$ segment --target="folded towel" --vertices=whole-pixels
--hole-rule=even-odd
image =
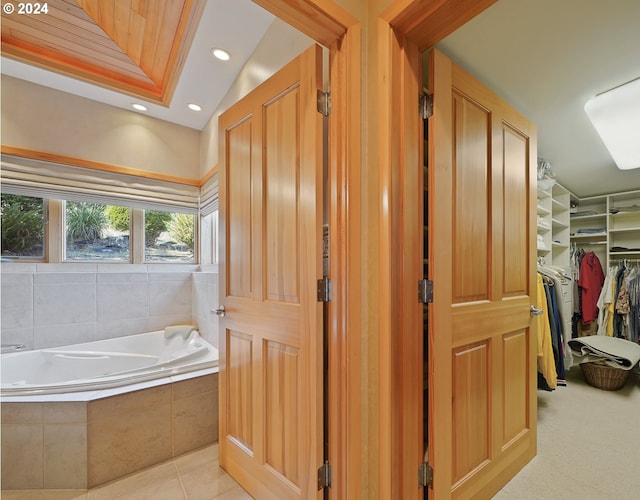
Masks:
[[[633,368],[640,360],[640,345],[627,340],[618,338],[598,335],[570,339],[568,343],[573,355],[579,363],[590,362],[601,362],[613,367],[629,370]]]
[[[192,331],[197,330],[196,326],[190,325],[177,325],[171,326],[165,328],[164,332],[166,338],[170,338],[176,335],[182,335],[185,339],[189,336]]]

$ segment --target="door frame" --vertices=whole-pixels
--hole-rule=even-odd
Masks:
[[[330,272],[333,294],[329,307],[329,460],[333,468],[334,486],[329,490],[331,498],[360,498],[365,488],[369,498],[417,498],[418,489],[402,497],[403,485],[413,473],[416,446],[410,446],[407,429],[411,422],[402,420],[416,412],[403,411],[403,403],[415,404],[410,395],[396,392],[405,377],[415,375],[416,366],[403,367],[403,354],[416,346],[408,332],[420,315],[414,275],[404,268],[405,258],[404,249],[418,248],[422,232],[413,209],[401,196],[408,178],[405,168],[422,149],[418,134],[419,126],[412,125],[421,83],[417,78],[406,79],[396,70],[411,67],[414,74],[421,67],[420,54],[493,4],[496,0],[374,0],[366,3],[347,0],[337,0],[357,12],[358,19],[331,0],[252,0],[330,50],[332,111],[329,128],[329,170]],[[374,265],[364,257],[368,248],[376,248]],[[373,164],[372,173],[363,167],[365,162]],[[362,123],[378,124],[366,130]],[[378,211],[369,217],[366,210]],[[403,126],[409,134],[399,133]]]
[[[382,13],[378,27],[380,80],[378,121],[380,138],[389,137],[389,142],[379,140],[380,182],[383,198],[382,205],[390,208],[381,214],[381,245],[384,251],[380,289],[386,291],[381,295],[380,368],[381,374],[380,421],[385,423],[380,430],[380,498],[421,498],[422,491],[417,488],[418,467],[423,460],[423,443],[417,430],[423,426],[422,390],[416,391],[423,379],[423,337],[414,333],[422,331],[422,304],[417,301],[417,282],[423,275],[421,250],[423,235],[421,215],[416,208],[422,206],[422,189],[416,189],[415,179],[422,179],[423,147],[417,97],[422,93],[422,53],[493,4],[496,0],[431,1],[397,0]],[[429,366],[429,378],[433,379],[434,373],[452,373],[447,368],[448,353],[429,354],[440,366]],[[451,463],[451,450],[438,450],[438,463]],[[434,471],[434,481],[447,480],[446,466],[443,472]],[[429,451],[430,462],[435,463],[433,446]],[[445,297],[448,284],[443,283],[440,292]],[[430,264],[437,258],[429,252]],[[450,378],[437,383],[451,384]],[[434,394],[429,394],[430,406]],[[430,205],[430,210],[439,209]]]
[[[304,0],[297,2],[282,0],[252,0],[257,4],[329,49],[330,82],[332,109],[328,127],[329,139],[328,179],[329,243],[329,276],[332,282],[332,297],[328,305],[329,364],[328,369],[328,438],[329,462],[332,466],[333,483],[329,491],[330,498],[360,498],[362,464],[360,455],[362,438],[360,419],[362,404],[360,342],[358,336],[346,332],[360,332],[361,297],[357,294],[361,280],[360,256],[361,250],[361,218],[360,205],[350,200],[360,200],[361,138],[360,130],[361,116],[360,82],[361,60],[361,28],[358,20],[331,0]]]

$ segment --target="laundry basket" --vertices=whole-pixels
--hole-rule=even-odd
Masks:
[[[580,363],[580,366],[587,382],[591,386],[605,390],[614,391],[621,389],[626,382],[629,375],[629,370],[613,367],[605,364],[594,362]]]

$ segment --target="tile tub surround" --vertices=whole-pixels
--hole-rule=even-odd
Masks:
[[[214,346],[218,346],[217,319],[210,309],[217,306],[217,266],[178,265],[174,264],[151,264],[147,265],[75,263],[53,264],[1,263],[1,286],[2,344],[23,344],[29,349],[48,348],[118,337],[162,329],[169,325],[182,324],[195,324],[202,336]]]
[[[45,489],[87,489],[104,483],[215,442],[218,438],[218,373],[207,375],[87,402],[1,403],[2,490]]]

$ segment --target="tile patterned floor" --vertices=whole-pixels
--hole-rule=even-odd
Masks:
[[[218,465],[218,445],[215,444],[181,456],[153,467],[105,484],[89,490],[39,490],[1,491],[2,500],[174,500],[249,500],[253,499]]]

